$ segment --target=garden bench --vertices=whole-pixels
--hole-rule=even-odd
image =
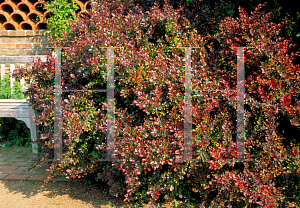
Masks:
[[[20,100],[12,99],[0,99],[0,117],[13,117],[24,122],[30,130],[31,134],[32,145],[32,149],[33,153],[38,154],[38,144],[37,131],[37,127],[33,119],[29,118],[34,116],[34,112],[32,108],[26,99],[18,99]],[[1,72],[1,83],[5,74],[5,63],[10,63],[10,71],[12,74],[15,68],[15,63],[20,63],[20,67],[24,67],[24,63],[31,63],[31,56],[0,56]],[[40,57],[43,62],[47,61],[45,55],[38,55],[35,57]],[[13,90],[14,79],[11,75],[10,78],[11,87]],[[25,84],[25,80],[23,76],[20,82],[23,86]]]

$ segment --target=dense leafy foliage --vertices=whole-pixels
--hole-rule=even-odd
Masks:
[[[0,89],[0,98],[3,99],[7,99],[11,98],[11,92],[10,79],[9,75],[4,75],[3,78]]]
[[[299,36],[300,32],[299,29],[300,21],[300,17],[298,7],[300,6],[300,2],[296,2],[280,0],[265,0],[266,4],[262,10],[268,12],[272,12],[271,21],[277,24],[283,21],[288,21],[283,26],[281,31],[278,33],[277,37],[291,38],[291,43],[296,45],[290,49],[288,53],[295,52],[300,50],[300,40]],[[249,13],[255,9],[255,7],[262,1],[256,0],[232,0],[228,2],[231,2],[234,6],[234,14],[233,18],[238,16],[238,7],[241,6]],[[293,64],[300,64],[300,59],[297,55],[293,60]]]
[[[72,1],[64,0],[55,0],[51,1],[46,3],[48,4],[43,5],[44,9],[45,9],[52,12],[51,16],[45,20],[47,22],[47,26],[50,30],[45,32],[45,34],[49,34],[54,38],[60,38],[63,33],[63,32],[67,32],[67,34],[69,34],[71,30],[69,25],[71,21],[74,21],[74,16],[73,16],[77,8],[78,9],[79,9],[78,5],[74,4],[75,3],[71,0]]]
[[[291,46],[286,38],[277,37],[281,26],[270,22],[270,15],[261,11],[261,4],[249,15],[240,7],[239,18],[225,18],[218,27],[219,33],[201,35],[191,25],[187,19],[179,15],[180,10],[171,8],[166,2],[161,10],[157,4],[145,13],[137,6],[134,11],[129,9],[125,10],[124,6],[102,2],[97,11],[91,12],[91,19],[84,18],[72,23],[73,30],[70,35],[57,40],[49,37],[51,45],[70,47],[62,51],[62,88],[70,90],[75,89],[106,89],[106,49],[100,47],[120,47],[114,49],[115,77],[115,93],[116,157],[123,160],[116,162],[99,162],[98,159],[105,158],[107,123],[105,95],[90,93],[65,93],[62,101],[63,115],[63,157],[70,162],[60,161],[51,166],[52,173],[59,171],[68,177],[77,178],[84,177],[90,173],[98,173],[98,178],[108,182],[111,194],[115,196],[124,195],[126,200],[152,203],[164,200],[168,201],[177,198],[188,199],[206,206],[223,206],[242,207],[246,206],[277,207],[286,203],[292,192],[283,188],[282,177],[291,177],[289,184],[294,183],[299,176],[299,141],[295,138],[286,138],[279,120],[287,118],[296,129],[300,122],[299,113],[299,66],[294,66],[292,61],[295,54],[287,54]],[[233,46],[254,47],[245,51],[245,64],[246,76],[245,85],[246,155],[251,161],[235,162],[229,160],[236,157],[236,100],[236,92],[193,92],[192,108],[193,122],[193,158],[202,160],[204,155],[208,155],[208,160],[180,162],[174,159],[182,158],[184,145],[184,88],[185,84],[184,49],[175,47],[200,47],[192,53],[193,72],[192,85],[194,89],[235,89],[237,68],[236,63],[236,50]],[[41,139],[45,151],[41,162],[53,156],[54,77],[55,67],[54,58],[48,52],[48,63],[34,62],[32,71],[21,69],[14,74],[18,77],[28,75],[35,79],[31,86],[30,102],[35,110],[42,110],[35,120],[43,127]],[[300,189],[293,189],[295,194]]]
[[[23,146],[29,144],[31,140],[30,131],[29,129],[23,121],[19,121],[14,118],[0,118],[0,141],[2,142],[6,142],[6,146],[16,145],[17,146]]]
[[[22,91],[22,87],[23,87],[20,83],[19,81],[15,81],[13,88],[13,98],[16,99],[24,99],[25,97]]]
[[[184,15],[188,19],[192,26],[196,28],[198,33],[203,35],[212,34],[216,34],[220,32],[218,26],[224,17],[239,18],[239,7],[243,7],[248,14],[255,9],[259,3],[263,3],[259,0],[188,0],[168,0],[168,3],[176,9],[181,8],[180,16]],[[280,0],[265,0],[266,5],[261,9],[267,13],[272,11],[272,15],[270,18],[271,21],[277,24],[287,20],[282,29],[276,36],[279,37],[291,38],[291,43],[295,45],[290,49],[288,53],[300,51],[300,34],[299,29],[300,21],[300,17],[298,9],[299,5],[299,2]],[[144,11],[148,11],[154,6],[154,1],[126,0],[122,0],[119,4],[122,2],[125,7],[128,8],[134,9],[137,4],[142,7]],[[300,59],[297,55],[293,60],[293,64],[300,64]],[[158,0],[158,5],[162,8],[164,4],[165,0]]]
[[[23,99],[24,97],[24,93],[23,95],[22,88],[23,86],[21,85],[19,80],[15,80],[13,88],[13,94],[12,92],[10,84],[10,76],[8,75],[4,75],[3,78],[0,89],[0,99],[10,99],[12,98],[12,94],[14,99]]]

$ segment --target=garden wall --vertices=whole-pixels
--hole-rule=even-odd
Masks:
[[[0,31],[0,56],[26,56],[30,55],[30,51],[35,55],[45,55],[46,48],[47,38],[43,35],[46,30],[4,30]],[[5,74],[9,74],[9,69],[10,65],[9,63],[5,63]],[[20,63],[16,63],[15,67],[18,68],[20,67]],[[25,63],[25,67],[27,67],[28,63]]]
[[[33,55],[45,55],[46,49],[47,38],[44,36],[47,26],[46,22],[44,21],[51,17],[52,13],[40,7],[43,4],[45,4],[50,1],[30,0],[17,0],[13,1],[7,0],[0,0],[0,56],[29,56],[31,51]],[[86,11],[92,7],[88,4],[92,1],[82,0],[84,1],[75,1],[74,4],[77,4],[80,8],[73,13],[75,17],[83,13],[89,13]],[[10,69],[10,64],[5,62],[5,74],[8,74]],[[19,68],[21,63],[15,63],[15,68]],[[28,67],[29,64],[25,63],[25,67]],[[35,21],[37,17],[39,20]]]

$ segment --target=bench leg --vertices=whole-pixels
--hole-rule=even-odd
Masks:
[[[30,124],[31,135],[32,145],[32,149],[34,154],[38,154],[38,142],[37,133],[36,124],[34,120],[29,118]],[[31,106],[28,107],[29,112],[29,116],[32,117],[34,116],[34,114],[33,110]]]
[[[38,148],[37,144],[39,144],[35,141],[37,140],[36,133],[36,131],[35,124],[33,120],[29,118],[24,118],[25,117],[21,118],[17,118],[15,119],[20,120],[24,122],[30,130],[31,134],[32,145],[32,149],[34,154],[38,154],[38,149],[36,148]]]

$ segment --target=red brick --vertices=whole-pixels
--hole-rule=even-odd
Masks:
[[[32,30],[27,30],[26,32],[26,36],[34,36],[34,31]]]
[[[3,51],[3,55],[7,55],[18,56],[19,54],[19,50],[13,49],[7,50],[9,49],[3,49],[2,53]]]
[[[6,49],[7,48],[7,44],[0,44],[0,49]]]
[[[8,37],[10,38],[3,38],[2,41],[4,43],[14,43],[19,41],[19,38],[15,37],[17,38]]]
[[[23,43],[28,42],[28,37],[21,37],[20,36],[19,41]],[[24,32],[25,32],[25,31],[24,30]]]
[[[15,170],[25,171],[29,168],[27,167],[20,167]]]
[[[44,175],[33,175],[31,176],[28,178],[27,177],[27,181],[43,181],[48,177]]]
[[[33,157],[29,158],[28,158],[26,162],[29,163],[34,163],[35,161],[31,158]],[[26,80],[26,79],[25,78],[25,80]]]
[[[29,51],[30,50],[21,50],[20,53],[20,55],[31,55]]]
[[[39,42],[39,43],[43,42],[43,39],[40,37],[32,37],[28,38],[29,42]]]
[[[9,34],[9,31],[2,31],[2,34],[0,35],[5,36],[9,36],[10,32]]]
[[[46,30],[35,30],[35,35],[38,36],[43,36],[43,35]]]
[[[26,35],[25,31],[18,31],[18,36],[25,36]]]
[[[32,163],[24,162],[15,162],[10,165],[15,166],[19,166],[24,167],[28,167],[32,165]]]
[[[20,166],[0,166],[0,171],[3,170],[15,170]]]
[[[26,180],[30,177],[27,175],[26,175],[14,174],[16,175],[12,174],[13,175],[10,174],[4,178],[6,179],[4,180]]]
[[[14,44],[7,44],[7,48],[9,49],[13,49],[17,46]]]
[[[17,31],[15,31],[11,30],[10,32],[10,36],[18,36]]]
[[[1,167],[2,166],[6,166],[10,164],[10,162],[0,162],[0,169]]]
[[[4,179],[8,174],[0,174],[0,179]]]
[[[16,169],[11,170],[5,169],[7,170],[0,170],[0,173],[7,174],[20,174],[24,172],[25,171],[19,170],[14,170]]]
[[[28,159],[24,158],[23,159],[15,157],[13,157],[9,159],[9,161],[17,163],[18,162],[19,163],[23,163],[28,161]]]
[[[16,48],[19,49],[32,49],[32,44],[16,44]]]

